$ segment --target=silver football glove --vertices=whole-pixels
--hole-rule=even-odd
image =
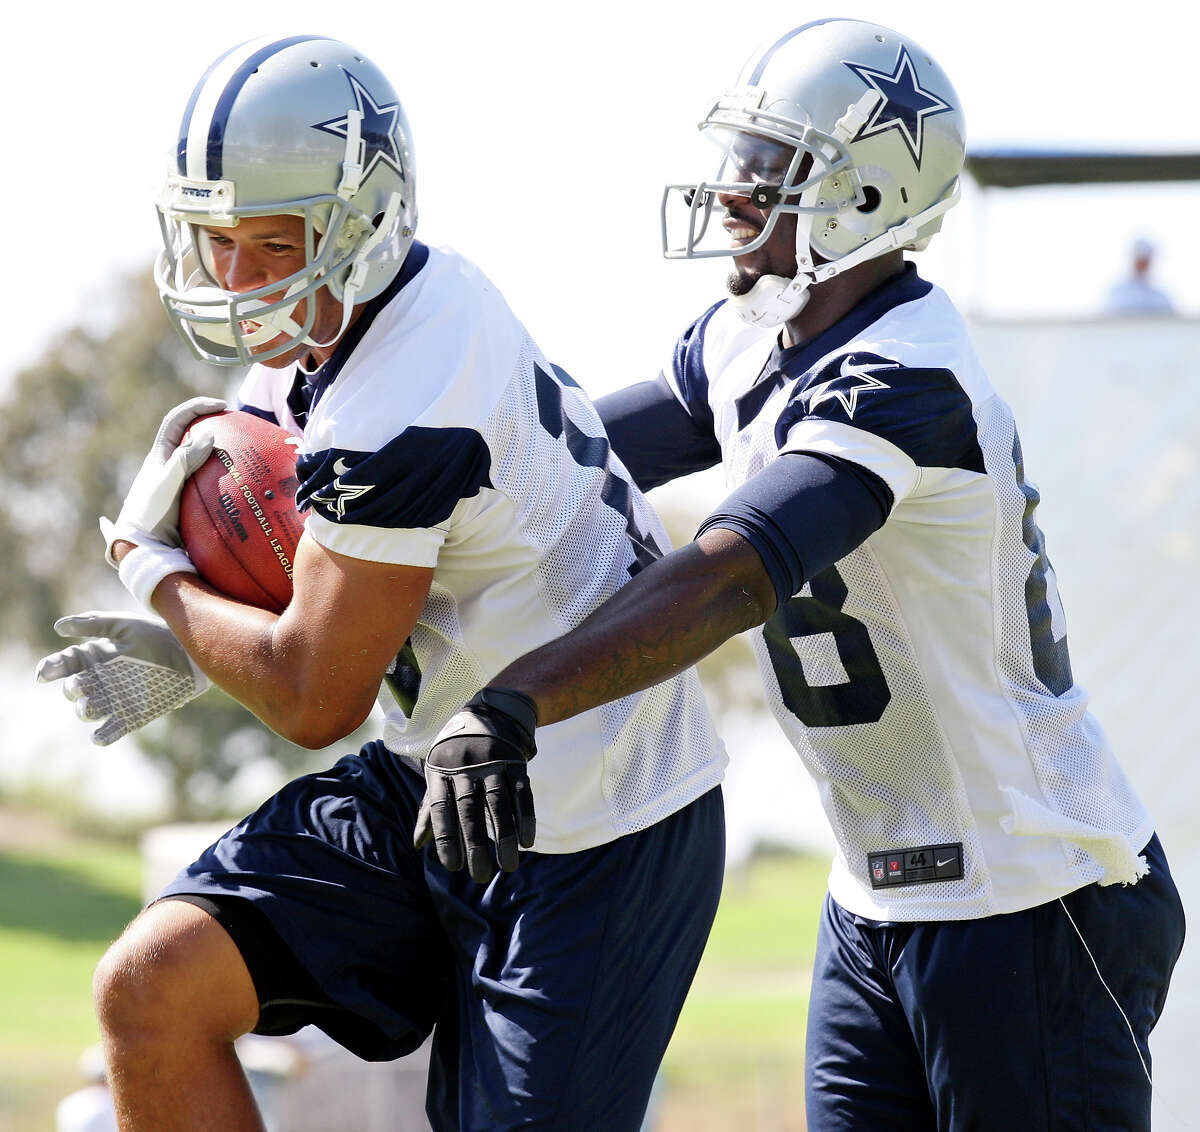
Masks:
[[[41,659],[35,672],[39,683],[65,679],[63,690],[81,720],[100,723],[91,735],[92,742],[103,747],[190,701],[211,686],[211,681],[198,669],[165,623],[157,618],[131,613],[90,611],[60,619],[54,627],[61,637],[83,641]]]

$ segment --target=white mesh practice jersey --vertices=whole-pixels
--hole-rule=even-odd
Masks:
[[[944,293],[919,278],[909,266],[828,331],[797,347],[780,349],[776,332],[747,327],[726,302],[715,306],[681,338],[665,376],[692,419],[717,438],[730,485],[739,486],[784,452],[807,452],[854,462],[883,480],[894,499],[886,522],[858,548],[812,578],[753,635],[770,706],[815,779],[839,847],[829,882],[833,897],[851,912],[878,920],[968,919],[1038,905],[1094,881],[1134,880],[1143,867],[1136,857],[1152,834],[1151,821],[1122,772],[1071,673],[1062,605],[1035,512],[1039,492],[1027,478],[1012,413],[990,384],[970,344],[964,323]]]
[[[548,364],[501,296],[478,270],[453,252],[415,245],[396,283],[368,307],[322,370],[306,384],[288,372],[255,366],[244,381],[240,403],[302,437],[297,504],[307,509],[305,535],[347,557],[434,568],[432,589],[416,627],[381,688],[387,746],[400,755],[420,760],[447,719],[508,662],[574,627],[669,545],[660,523],[614,456],[590,401],[565,373]],[[535,850],[560,854],[594,846],[653,824],[712,788],[722,777],[726,757],[711,724],[695,674],[690,672],[644,692],[537,730],[538,755],[528,766],[538,817]]]

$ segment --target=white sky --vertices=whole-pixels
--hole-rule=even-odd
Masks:
[[[21,5],[6,18],[9,48],[0,75],[9,153],[0,199],[8,222],[3,300],[9,339],[0,382],[44,348],[53,331],[101,307],[117,270],[147,267],[159,240],[151,200],[192,84],[219,52],[255,34],[310,32],[344,38],[375,59],[392,78],[413,125],[419,173],[420,234],[427,242],[450,243],[485,267],[549,354],[596,393],[651,375],[679,330],[720,293],[724,264],[665,263],[659,254],[658,205],[663,184],[713,172],[713,160],[694,128],[714,96],[731,83],[745,57],[770,33],[822,15],[849,14],[898,27],[935,54],[958,87],[972,144],[1035,143],[1183,148],[1198,146],[1191,86],[1199,16],[1174,3],[1143,2],[1116,19],[1076,15],[1079,6],[1022,0],[974,9],[960,2],[858,3],[850,12],[779,3],[769,23],[725,0],[614,0],[591,14],[561,0],[497,3],[256,3],[240,25],[228,16],[238,7],[156,3]],[[944,234],[923,258],[925,272],[967,305],[982,300],[992,312],[1092,310],[1106,284],[1122,271],[1132,236],[1146,233],[1161,245],[1157,274],[1189,311],[1200,309],[1200,288],[1187,268],[1200,244],[1192,221],[1200,188],[1026,191],[997,196],[983,226],[976,198],[949,216]]]

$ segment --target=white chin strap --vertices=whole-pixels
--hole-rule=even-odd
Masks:
[[[799,274],[791,280],[777,275],[765,275],[759,278],[748,293],[731,297],[728,301],[743,321],[750,325],[767,328],[778,326],[799,314],[804,308],[810,297],[809,287],[812,281],[807,274]]]
[[[730,301],[743,321],[751,325],[767,328],[776,327],[801,313],[810,298],[809,288],[819,277],[807,270],[799,270],[792,279],[776,275],[765,275],[759,278],[747,294],[733,297]],[[833,142],[844,147],[866,122],[882,98],[878,91],[868,89],[836,123],[831,135]],[[808,263],[807,259],[800,261],[801,255],[812,255],[808,249],[809,235],[815,216],[802,214],[797,219],[796,254],[799,262]],[[823,181],[817,180],[800,198],[799,203],[810,208],[815,204],[822,190]],[[822,151],[827,164],[835,156],[827,152],[829,146],[823,146]]]

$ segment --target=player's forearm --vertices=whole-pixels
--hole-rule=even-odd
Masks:
[[[727,639],[763,622],[774,610],[775,592],[756,552],[743,538],[727,530],[716,529],[640,572],[634,579],[570,633],[518,659],[497,675],[491,684],[524,692],[537,703],[539,724],[547,725],[659,683],[700,660]]]
[[[359,725],[369,712],[373,697],[357,705],[351,702],[348,690],[333,678],[333,673],[319,671],[319,657],[281,630],[279,615],[228,599],[192,575],[177,574],[166,577],[154,591],[153,604],[197,665],[219,686],[278,734],[302,746],[317,748],[336,741]]]

